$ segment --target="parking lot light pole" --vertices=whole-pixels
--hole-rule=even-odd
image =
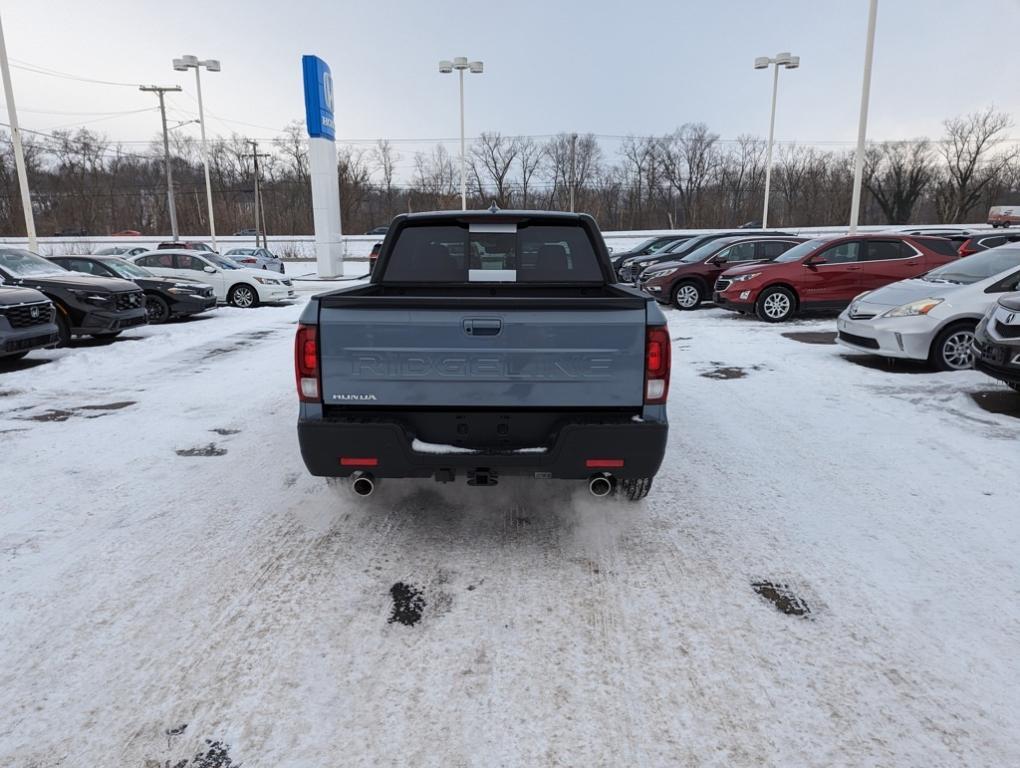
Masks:
[[[28,241],[29,250],[34,252],[38,251],[38,246],[25,159],[14,98],[2,23],[0,23],[0,71],[2,71],[2,81],[8,114],[13,148]]]
[[[202,156],[207,196],[207,200],[211,245],[213,250],[217,251],[211,184],[208,161],[208,152],[200,78],[200,71],[203,67],[212,73],[221,71],[220,61],[214,59],[200,60],[195,55],[185,55],[180,58],[173,60],[173,66],[176,71],[185,71],[194,68],[196,76],[196,85],[202,148]]]
[[[855,234],[858,228],[867,122],[870,94],[870,85],[877,11],[877,0],[870,0],[861,101],[859,116],[859,127],[856,151],[849,230],[849,234]]]
[[[466,157],[465,134],[464,101],[464,70],[477,74],[483,73],[483,62],[479,61],[468,62],[467,57],[457,57],[452,60],[443,60],[439,62],[439,73],[448,74],[456,70],[459,74],[460,96],[460,174],[462,206],[462,210],[467,210],[466,201]]]
[[[774,138],[774,127],[776,110],[779,70],[781,66],[791,70],[799,67],[799,56],[793,56],[788,52],[778,53],[775,58],[763,57],[755,58],[754,69],[767,69],[770,65],[774,66],[774,72],[771,107],[770,125],[766,159],[766,170],[762,224],[762,228],[767,228],[771,177],[772,157]]]

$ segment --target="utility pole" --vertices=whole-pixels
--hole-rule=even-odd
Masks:
[[[254,140],[248,140],[252,148],[254,179],[254,205],[256,240],[256,247],[259,246],[261,232],[262,246],[268,249],[268,242],[266,238],[265,223],[265,213],[261,198],[259,164],[259,157],[266,158],[271,156],[267,153],[258,153],[258,142]]]
[[[38,251],[38,246],[29,186],[23,148],[15,104],[13,92],[6,46],[3,33],[2,22],[0,22],[0,68],[8,113],[13,147],[27,234],[30,251]]]
[[[576,165],[576,146],[578,137],[576,133],[572,133],[570,137],[570,211],[575,212]]]
[[[180,86],[165,87],[151,86],[139,86],[140,91],[157,93],[160,106],[164,152],[165,173],[167,181],[167,196],[172,235],[172,240],[176,243],[179,239],[179,234],[175,203],[171,159],[169,149],[167,124],[164,97],[166,92],[178,92],[182,90]]]

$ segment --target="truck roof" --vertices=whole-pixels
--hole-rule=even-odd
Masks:
[[[500,209],[494,210],[448,210],[410,213],[397,215],[394,220],[405,220],[411,222],[442,220],[454,221],[475,220],[501,220],[540,219],[561,222],[578,222],[583,219],[590,219],[589,214],[553,211]]]

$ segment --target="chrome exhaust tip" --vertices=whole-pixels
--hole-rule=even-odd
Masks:
[[[371,474],[359,471],[352,474],[352,488],[355,494],[362,497],[368,497],[375,491],[375,480]]]
[[[600,498],[605,497],[612,493],[615,483],[611,475],[607,474],[596,474],[591,477],[589,481],[588,488],[592,495]]]

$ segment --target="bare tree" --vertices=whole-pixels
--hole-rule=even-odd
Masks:
[[[520,207],[527,210],[529,206],[529,191],[531,187],[533,177],[538,171],[546,156],[545,148],[529,138],[524,138],[518,141],[518,150],[517,159],[519,186],[521,195]]]
[[[520,150],[519,143],[516,139],[505,137],[498,133],[483,132],[470,149],[473,160],[477,163],[475,173],[480,191],[484,183],[491,181],[496,204],[503,208],[510,207],[510,199],[512,188],[510,181],[510,171]]]
[[[930,142],[926,139],[917,139],[909,142],[886,142],[869,148],[865,155],[864,183],[885,216],[889,224],[904,224],[910,222],[915,206],[933,181],[935,174],[933,155]]]
[[[996,179],[1009,162],[1013,154],[1005,151],[994,153],[997,141],[1012,123],[1008,115],[991,108],[945,121],[946,137],[939,143],[939,151],[945,163],[944,177],[938,189],[936,205],[941,219],[948,223],[964,221],[978,202],[986,188]]]

